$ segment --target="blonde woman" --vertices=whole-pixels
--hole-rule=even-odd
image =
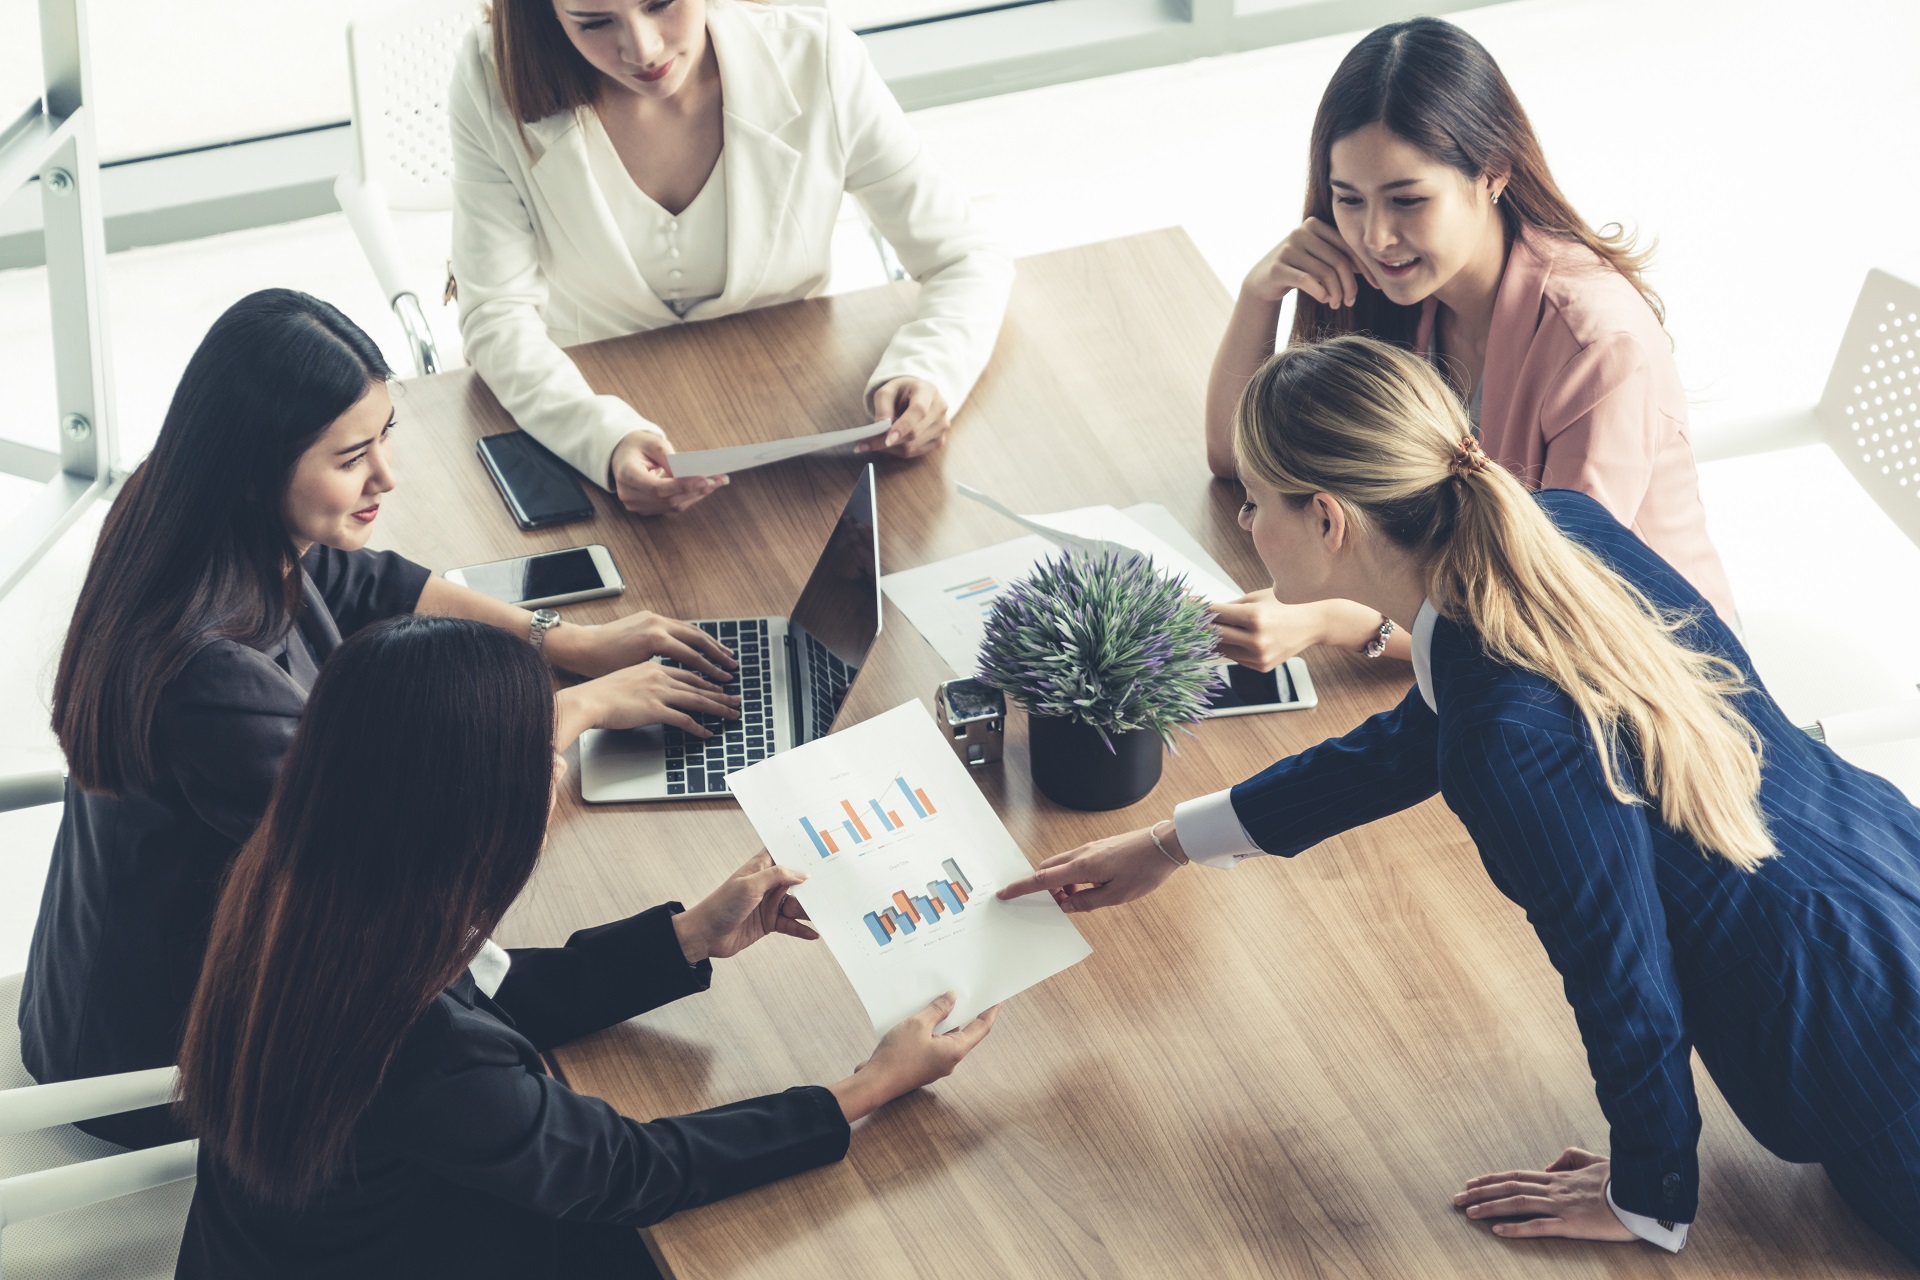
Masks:
[[[1238,408],[1234,449],[1249,498],[1241,518],[1284,599],[1354,599],[1409,627],[1416,686],[1398,707],[1222,793],[1178,805],[1171,820],[1058,855],[1002,896],[1050,890],[1067,910],[1095,910],[1146,895],[1190,861],[1223,868],[1262,853],[1291,856],[1335,834],[1442,794],[1475,842],[1495,886],[1526,910],[1573,1006],[1611,1134],[1610,1158],[1570,1148],[1546,1168],[1475,1177],[1453,1200],[1472,1217],[1505,1218],[1497,1234],[1683,1244],[1696,1207],[1698,1113],[1688,1058],[1693,1048],[1754,1137],[1786,1160],[1822,1163],[1841,1195],[1872,1226],[1920,1263],[1920,814],[1888,783],[1849,765],[1795,729],[1755,679],[1743,648],[1700,593],[1588,496],[1564,489],[1533,494],[1478,449],[1459,402],[1424,359],[1373,339],[1349,336],[1276,354],[1253,377]]]
[[[519,425],[639,514],[685,509],[723,481],[673,477],[665,430],[619,396],[595,395],[562,347],[812,297],[828,284],[832,233],[845,195],[852,195],[921,285],[913,315],[881,354],[864,390],[868,410],[892,428],[863,449],[916,457],[936,447],[991,355],[1011,285],[1013,265],[972,217],[965,193],[933,164],[855,35],[822,7],[765,5],[736,0],[492,0],[490,21],[474,34],[457,67],[449,105],[455,165],[453,259],[466,357]]]

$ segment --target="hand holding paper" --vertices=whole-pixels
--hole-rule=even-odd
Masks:
[[[677,452],[669,455],[674,478],[705,477],[741,471],[843,446],[884,434],[890,427],[885,421],[836,431],[791,437],[774,441],[703,450]]]

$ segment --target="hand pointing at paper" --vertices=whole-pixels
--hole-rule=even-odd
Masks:
[[[1155,845],[1150,827],[1095,841],[1049,858],[1030,876],[999,889],[995,896],[1003,901],[1046,890],[1066,912],[1087,912],[1128,902],[1153,892],[1187,861],[1172,822],[1161,822],[1160,847]]]

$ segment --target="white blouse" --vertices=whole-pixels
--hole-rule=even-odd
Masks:
[[[641,276],[657,298],[682,318],[697,304],[719,297],[725,289],[727,269],[727,190],[724,151],[693,201],[677,215],[671,214],[633,181],[596,111],[584,110],[588,158],[592,173]]]

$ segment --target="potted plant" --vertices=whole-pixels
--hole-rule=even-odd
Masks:
[[[1187,591],[1184,579],[1155,570],[1150,560],[1070,552],[1045,563],[996,598],[987,621],[978,679],[1001,690],[1028,713],[1031,769],[1037,789],[1059,804],[1083,810],[1118,809],[1142,799],[1157,783],[1173,727],[1197,720],[1220,683],[1210,611]]]

